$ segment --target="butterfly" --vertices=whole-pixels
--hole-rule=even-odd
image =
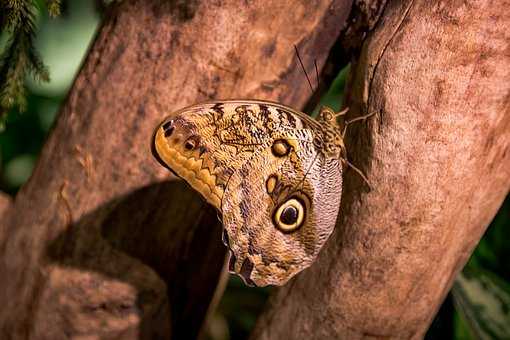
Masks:
[[[343,166],[347,163],[343,138],[346,124],[338,124],[338,117],[344,115],[347,110],[336,113],[328,107],[322,107],[317,120],[301,112],[274,102],[255,100],[226,100],[193,105],[173,113],[156,128],[152,144],[154,157],[162,164],[184,180],[218,210],[224,227],[222,240],[230,252],[229,271],[238,274],[246,284],[260,286],[285,284],[292,277],[312,264],[334,228],[341,201]]]

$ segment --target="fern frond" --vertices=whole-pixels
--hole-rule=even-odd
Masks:
[[[36,6],[34,1],[30,0],[4,0],[0,2],[0,28],[2,32],[7,32],[9,38],[4,49],[0,55],[0,121],[5,121],[5,116],[9,109],[16,107],[21,111],[26,110],[26,91],[24,83],[26,76],[30,74],[33,78],[42,81],[49,81],[49,72],[34,47],[34,40],[36,28],[35,21],[35,16]],[[60,8],[60,0],[49,0],[47,5],[52,7],[53,14],[57,13],[55,8]]]
[[[47,7],[50,17],[54,18],[55,17],[59,16],[61,11],[61,0],[46,0]]]

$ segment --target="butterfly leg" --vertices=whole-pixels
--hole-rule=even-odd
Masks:
[[[348,166],[356,172],[365,182],[369,187],[371,190],[372,188],[372,187],[366,176],[363,173],[363,172],[351,163],[345,158],[341,158],[341,160],[343,164]]]
[[[368,114],[358,117],[354,118],[350,120],[346,121],[343,129],[342,136],[344,139],[347,129],[347,127],[351,124],[358,121],[363,121],[377,113],[377,111],[375,111]]]
[[[336,113],[335,112],[335,117],[343,116],[347,114],[349,110],[349,109],[347,106],[346,108],[341,111],[340,111]]]

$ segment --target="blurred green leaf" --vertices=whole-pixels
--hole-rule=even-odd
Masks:
[[[461,273],[457,278],[452,291],[456,307],[466,322],[474,337],[478,339],[510,339],[510,285],[488,271],[477,268],[467,268],[464,273]]]
[[[454,335],[455,333],[454,338],[456,340],[474,340],[466,323],[463,318],[458,311],[456,311],[453,316],[454,320],[453,319]]]
[[[44,19],[41,24],[41,29],[36,38],[35,45],[51,71],[52,82],[46,83],[36,82],[31,79],[27,80],[28,87],[33,92],[45,96],[60,96],[68,91],[83,59],[85,55],[90,42],[94,35],[99,21],[99,16],[95,9],[92,1],[76,1],[68,3],[69,9],[67,14],[52,20]]]
[[[336,112],[340,111],[341,106],[344,100],[344,92],[347,76],[349,73],[350,67],[350,63],[342,69],[332,83],[326,94],[322,96],[319,102],[311,116],[315,118],[318,116],[318,113],[321,106],[328,106]]]
[[[35,161],[35,157],[29,154],[25,154],[17,157],[11,160],[5,167],[4,179],[9,186],[13,187],[20,186],[27,181],[31,174]]]
[[[508,195],[479,244],[469,262],[470,265],[489,270],[497,275],[504,280],[510,282],[510,239],[509,235],[510,227],[510,195]]]

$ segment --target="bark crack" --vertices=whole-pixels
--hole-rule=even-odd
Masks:
[[[369,83],[367,97],[367,105],[366,112],[370,108],[370,104],[372,89],[373,81],[377,72],[378,67],[381,61],[382,60],[387,49],[395,37],[399,32],[405,20],[409,13],[411,8],[414,3],[414,0],[411,0],[408,5],[403,14],[395,30],[391,35],[385,44],[381,51],[379,56],[376,59],[376,63],[368,77],[369,77]],[[379,19],[377,25],[379,25],[381,21]],[[374,32],[377,28],[376,26]]]

